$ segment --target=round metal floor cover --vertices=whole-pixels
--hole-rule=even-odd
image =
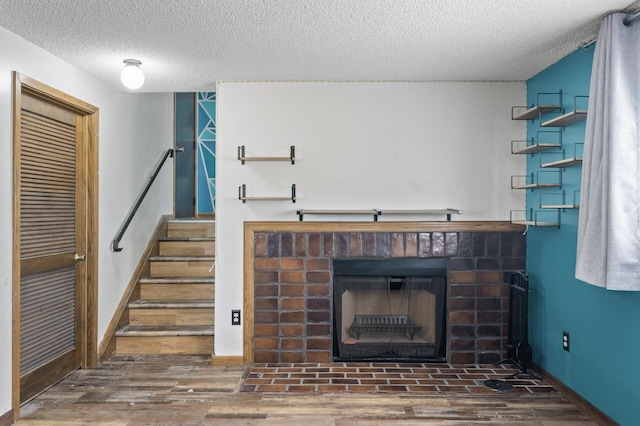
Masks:
[[[513,386],[510,384],[504,381],[500,380],[484,380],[484,385],[492,389],[496,390],[500,392],[509,392],[513,390]]]

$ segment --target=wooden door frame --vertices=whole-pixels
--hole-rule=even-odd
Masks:
[[[12,221],[13,233],[13,244],[12,297],[13,301],[12,376],[12,396],[14,419],[18,421],[20,414],[20,283],[21,279],[20,262],[20,224],[17,219],[20,215],[20,180],[21,108],[22,93],[26,93],[70,110],[80,115],[78,133],[86,143],[79,145],[78,154],[84,158],[84,169],[80,176],[85,176],[86,198],[86,259],[82,273],[86,279],[79,298],[81,315],[76,319],[80,333],[78,348],[81,368],[95,367],[98,359],[98,346],[97,342],[98,326],[97,308],[98,296],[98,129],[99,108],[14,71],[13,78],[13,217]]]

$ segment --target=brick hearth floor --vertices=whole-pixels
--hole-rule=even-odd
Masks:
[[[523,374],[518,370],[506,365],[463,365],[408,363],[350,363],[254,364],[250,369],[240,390],[244,392],[285,392],[308,393],[378,393],[465,394],[483,394],[500,392],[484,385],[485,380],[502,380],[513,385],[512,393],[527,394],[552,393],[557,390],[535,374]]]

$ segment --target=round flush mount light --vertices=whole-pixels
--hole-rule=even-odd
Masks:
[[[134,90],[140,88],[143,84],[145,79],[144,74],[140,67],[141,63],[139,60],[133,59],[126,59],[122,62],[124,62],[125,66],[120,75],[122,84],[129,89]]]

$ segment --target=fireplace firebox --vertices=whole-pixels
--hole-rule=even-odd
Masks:
[[[333,259],[333,315],[333,360],[338,361],[407,361],[433,362],[446,360],[445,329],[446,280],[447,274],[446,259],[389,258],[383,259]]]

